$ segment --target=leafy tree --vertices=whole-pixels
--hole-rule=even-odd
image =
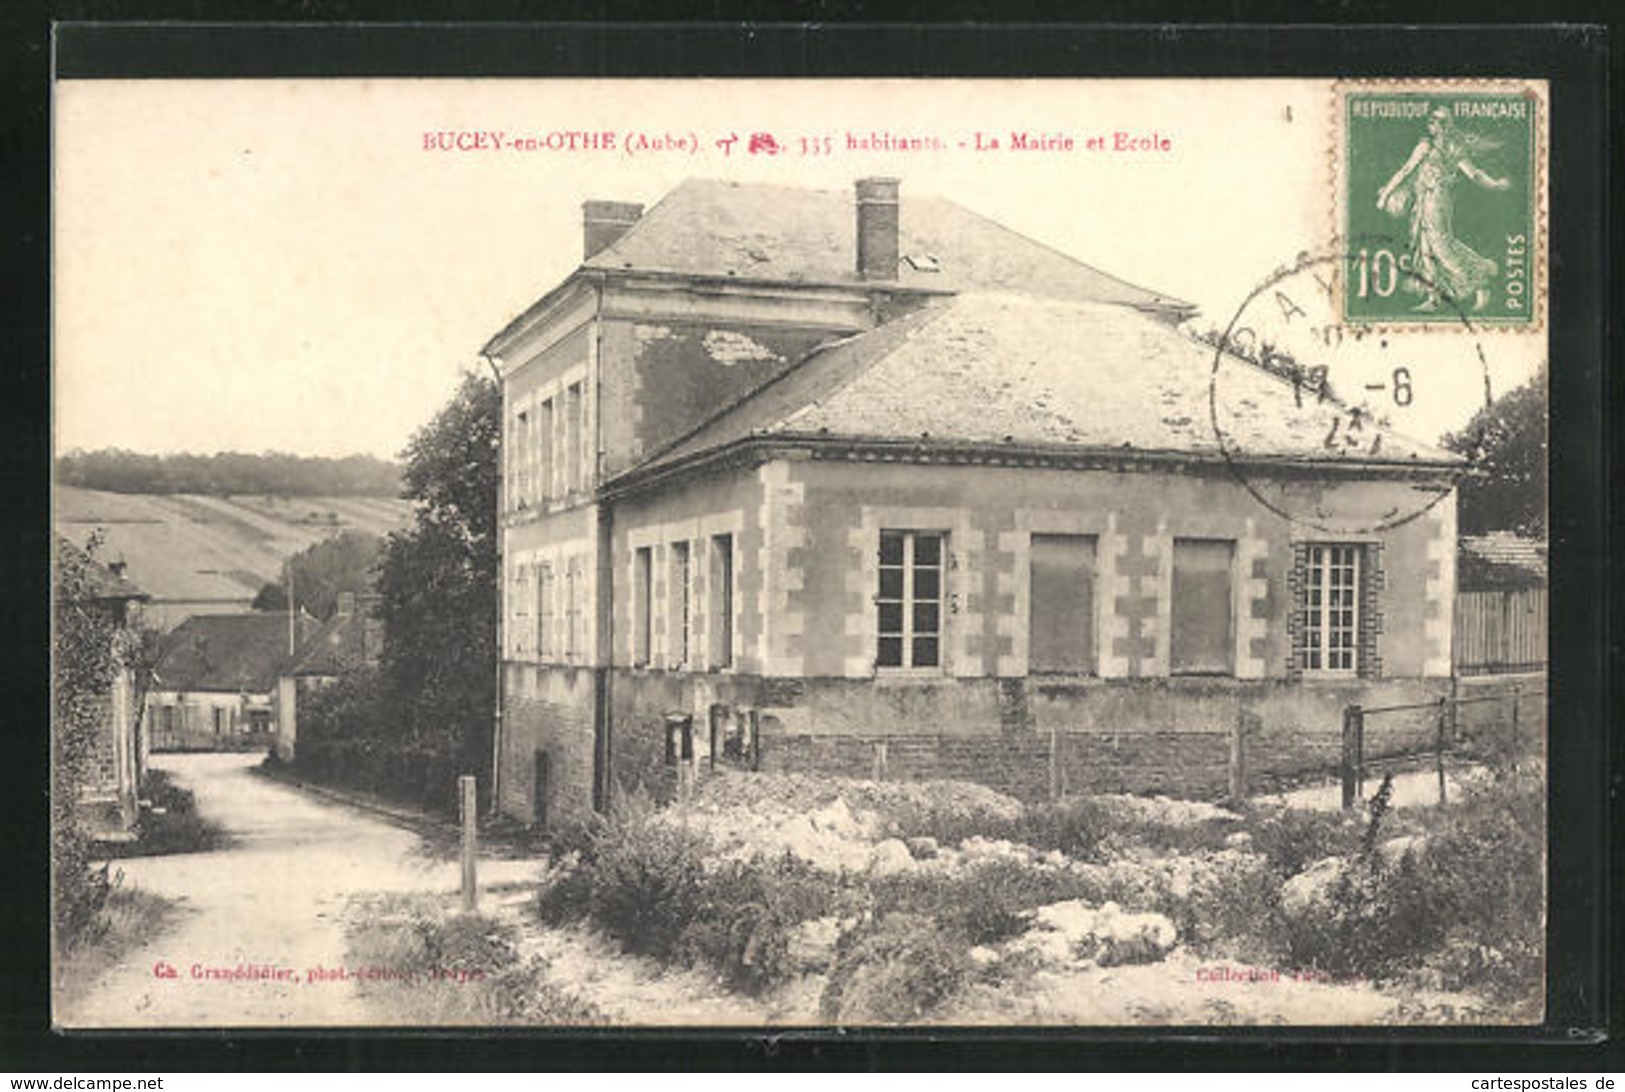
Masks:
[[[267,612],[286,611],[288,607],[288,601],[286,593],[280,582],[273,582],[263,585],[251,604],[251,610]]]
[[[1461,532],[1474,534],[1505,529],[1531,535],[1544,535],[1546,528],[1547,490],[1547,431],[1548,413],[1547,376],[1545,366],[1529,383],[1513,389],[1479,411],[1461,432],[1445,436],[1443,446],[1468,458],[1476,473],[1461,482],[1458,521]]]
[[[165,494],[186,493],[214,495],[267,494],[282,496],[398,496],[401,470],[396,464],[370,456],[356,455],[339,458],[300,456],[280,452],[149,455],[120,449],[104,449],[90,452],[72,451],[58,458],[55,477],[63,484],[112,492]]]
[[[346,530],[337,535],[317,543],[294,555],[288,561],[294,592],[294,605],[323,620],[331,617],[337,608],[337,599],[340,592],[364,592],[370,590],[384,542],[379,536],[357,530]],[[279,581],[263,587],[252,604],[254,610],[286,610],[288,605],[287,589]]]
[[[118,620],[113,607],[92,597],[92,555],[101,542],[93,535],[84,553],[66,544],[58,548],[54,611],[51,827],[52,833],[53,903],[58,943],[65,948],[94,938],[102,909],[112,885],[106,865],[96,866],[92,860],[92,837],[84,822],[78,802],[82,786],[93,777],[99,755],[106,745],[103,736],[109,690],[119,665],[117,644]]]
[[[413,527],[391,534],[385,544],[378,583],[384,638],[381,666],[388,700],[398,707],[398,715],[387,719],[418,743],[453,749],[472,773],[488,775],[495,704],[496,629],[498,596],[497,507],[500,394],[493,381],[469,373],[440,413],[413,437],[405,452],[405,494],[418,503]]]

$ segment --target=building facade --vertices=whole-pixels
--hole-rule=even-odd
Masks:
[[[495,797],[504,813],[535,823],[605,803],[617,786],[659,789],[718,764],[884,776],[964,776],[1027,796],[1066,787],[1210,791],[1231,723],[1249,717],[1258,764],[1280,769],[1324,760],[1306,727],[1336,722],[1348,701],[1413,701],[1449,685],[1455,547],[1454,456],[1394,437],[1380,458],[1325,453],[1318,430],[1280,380],[1243,365],[1227,390],[1231,418],[1259,459],[1243,468],[1227,457],[1208,410],[1213,353],[1178,329],[1190,306],[1122,282],[942,200],[902,201],[896,180],[863,179],[853,195],[690,181],[652,208],[588,201],[583,266],[485,346],[504,378],[502,688]],[[1326,532],[1280,511],[1335,511],[1350,531]],[[1261,490],[1291,504],[1260,505]]]

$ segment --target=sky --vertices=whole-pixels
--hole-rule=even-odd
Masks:
[[[54,431],[57,451],[115,446],[147,452],[238,450],[394,456],[442,405],[490,335],[569,274],[581,259],[581,201],[600,197],[652,204],[687,176],[850,190],[854,178],[879,174],[901,178],[903,193],[944,196],[1116,276],[1198,304],[1203,325],[1225,326],[1258,283],[1300,252],[1325,246],[1333,223],[1331,88],[1326,81],[682,81],[474,80],[60,81],[54,101]],[[1498,392],[1525,380],[1546,356],[1543,335],[1494,332],[1467,364],[1443,361],[1437,332],[1398,342],[1427,377],[1398,427],[1426,439],[1460,426],[1483,401],[1483,369]],[[440,133],[537,138],[539,150],[427,148]],[[846,135],[939,138],[942,151],[881,152],[849,148]],[[615,149],[544,147],[572,133],[614,133]],[[781,154],[748,154],[750,134],[773,134]],[[1029,133],[1045,150],[1011,150],[1011,132]],[[627,136],[640,134],[670,150],[627,149]],[[726,155],[717,140],[739,136]]]

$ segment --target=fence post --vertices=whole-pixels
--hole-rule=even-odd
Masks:
[[[1228,786],[1229,801],[1235,805],[1245,804],[1247,793],[1246,749],[1245,738],[1248,726],[1248,715],[1244,709],[1239,710],[1231,731],[1229,743]]]
[[[461,882],[462,904],[465,912],[474,912],[477,906],[476,863],[477,839],[477,812],[476,779],[471,775],[463,775],[459,777],[460,801],[460,814],[462,829],[461,856]]]
[[[1363,710],[1359,704],[1346,706],[1344,712],[1342,745],[1342,810],[1352,810],[1356,797],[1357,785],[1363,795]]]
[[[1060,788],[1058,744],[1058,730],[1052,727],[1048,732],[1047,752],[1048,796],[1051,803],[1059,799],[1060,793]]]
[[[1446,724],[1448,699],[1441,697],[1438,703],[1436,734],[1436,763],[1439,805],[1443,806],[1447,804],[1447,795],[1445,765],[1444,759],[1446,744]]]
[[[1512,770],[1516,771],[1518,767],[1518,758],[1520,750],[1520,727],[1521,683],[1514,683],[1512,690],[1511,744],[1510,763]]]

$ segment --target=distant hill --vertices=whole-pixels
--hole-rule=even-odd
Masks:
[[[363,496],[394,498],[401,492],[401,467],[396,463],[361,454],[339,458],[300,456],[278,452],[150,455],[118,449],[90,451],[74,451],[57,458],[55,477],[59,483],[80,488],[130,494],[194,494],[214,496],[253,494],[287,497]]]
[[[159,495],[105,492],[58,485],[54,492],[56,528],[79,546],[99,527],[105,540],[96,557],[107,565],[124,564],[123,575],[154,598],[146,613],[153,623],[167,629],[191,614],[246,611],[262,586],[277,579],[285,558],[349,528],[385,535],[410,523],[412,503],[403,499],[347,496],[310,496],[306,497]]]

